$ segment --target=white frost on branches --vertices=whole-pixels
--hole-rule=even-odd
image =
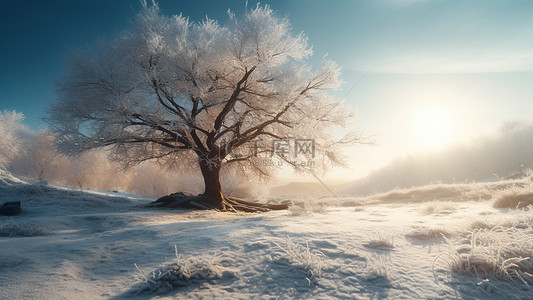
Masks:
[[[329,95],[326,91],[340,87],[340,68],[335,62],[327,61],[316,71],[305,63],[312,53],[304,34],[292,35],[288,19],[278,18],[268,6],[258,6],[237,19],[230,11],[229,21],[223,26],[210,18],[196,24],[181,15],[168,17],[161,14],[156,3],[150,6],[145,3],[132,26],[118,38],[102,45],[93,52],[76,54],[70,62],[67,74],[58,87],[59,98],[50,111],[48,121],[57,137],[59,149],[66,154],[75,154],[99,147],[108,147],[113,150],[114,158],[127,164],[134,164],[154,158],[167,166],[178,167],[204,165],[217,168],[229,164],[241,166],[255,156],[246,151],[240,158],[230,155],[231,150],[247,149],[253,140],[292,139],[315,139],[315,153],[325,162],[340,163],[338,148],[332,145],[357,141],[356,134],[334,140],[335,127],[345,127],[353,115],[340,101]],[[260,165],[250,167],[263,176],[270,172]],[[291,164],[292,157],[276,157]],[[303,166],[293,166],[303,170]]]
[[[20,150],[22,139],[21,135],[23,135],[27,130],[25,126],[20,123],[24,118],[23,113],[18,113],[14,111],[5,111],[5,109],[2,113],[0,110],[0,168],[5,168],[6,166]]]

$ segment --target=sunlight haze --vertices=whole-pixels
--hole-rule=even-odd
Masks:
[[[336,95],[345,96],[347,105],[357,109],[356,125],[376,146],[359,146],[347,152],[347,169],[336,169],[325,176],[331,179],[361,177],[384,166],[394,158],[422,151],[431,151],[458,143],[468,143],[471,139],[492,134],[506,121],[529,119],[533,106],[531,84],[533,77],[533,50],[528,38],[533,35],[533,1],[451,1],[423,0],[335,1],[333,6],[329,1],[274,1],[267,3],[281,16],[288,17],[295,32],[304,32],[314,52],[311,62],[316,66],[324,55],[340,64],[344,83]],[[73,48],[86,46],[104,37],[113,38],[116,32],[127,25],[131,16],[140,6],[137,1],[49,1],[45,4],[27,0],[9,3],[1,14],[1,32],[6,42],[0,51],[0,61],[3,67],[0,83],[0,108],[21,112],[26,116],[25,123],[35,130],[45,126],[41,119],[50,103],[55,99],[54,82],[63,74],[64,58]],[[224,22],[228,8],[238,13],[245,9],[246,1],[204,1],[196,4],[162,0],[159,5],[165,14],[184,14],[196,22],[207,16]],[[248,7],[256,4],[248,1]]]

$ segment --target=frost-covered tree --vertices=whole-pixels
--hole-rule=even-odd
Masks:
[[[26,139],[23,142],[23,147],[25,151],[16,156],[10,164],[10,168],[14,174],[21,175],[36,179],[40,181],[51,180],[56,174],[60,164],[64,162],[64,157],[60,156],[53,148],[53,138],[44,132],[37,132],[39,133],[32,134]]]
[[[21,122],[24,118],[23,114],[12,111],[0,111],[0,168],[5,168],[7,164],[11,161],[20,150],[23,138],[27,134],[28,130]]]
[[[114,189],[125,185],[129,178],[129,174],[120,171],[120,167],[113,162],[109,160],[105,152],[100,150],[86,151],[81,155],[69,159],[68,164],[65,164],[66,177],[66,184],[80,188],[103,189],[107,190]]]
[[[249,210],[251,204],[229,199],[223,196],[219,177],[222,167],[268,176],[273,169],[256,162],[262,154],[284,162],[299,171],[314,171],[308,165],[299,163],[287,152],[296,146],[289,142],[284,151],[267,150],[271,140],[281,141],[297,139],[314,140],[314,151],[301,151],[299,158],[317,156],[315,167],[321,167],[331,163],[340,163],[336,143],[356,142],[357,136],[340,137],[334,126],[344,126],[351,117],[351,112],[326,91],[339,87],[340,68],[333,62],[325,60],[320,68],[313,70],[306,62],[312,53],[305,36],[291,34],[288,20],[276,16],[268,6],[247,10],[240,19],[230,12],[224,27],[210,18],[196,24],[181,16],[168,17],[161,14],[157,4],[149,5],[145,3],[129,29],[112,41],[100,46],[92,52],[75,55],[69,63],[67,74],[59,83],[57,100],[50,110],[48,121],[57,137],[57,145],[61,152],[72,155],[99,147],[108,147],[112,152],[114,158],[128,165],[154,159],[163,165],[184,172],[199,167],[205,186],[201,206],[226,210]],[[264,144],[257,148],[258,141]]]

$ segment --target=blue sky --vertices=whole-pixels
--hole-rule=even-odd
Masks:
[[[533,104],[533,1],[521,0],[495,1],[491,0],[465,1],[419,0],[331,1],[290,0],[261,2],[270,5],[280,16],[289,17],[295,33],[305,32],[314,50],[313,64],[317,64],[325,53],[343,67],[343,78],[346,83],[338,94],[345,95],[347,104],[358,107],[358,125],[376,140],[378,146],[354,151],[352,163],[356,168],[349,171],[359,176],[389,161],[394,157],[418,151],[427,151],[430,145],[419,132],[418,116],[428,111],[442,111],[450,124],[444,145],[468,140],[495,130],[506,120],[530,118]],[[12,1],[0,0],[0,34],[2,41],[0,52],[0,110],[16,110],[26,115],[26,123],[34,130],[46,125],[40,119],[45,116],[45,110],[54,100],[54,82],[60,79],[63,72],[63,58],[75,47],[84,47],[94,44],[100,37],[111,38],[127,26],[128,22],[140,8],[138,0],[86,0]],[[206,16],[224,22],[228,8],[239,14],[245,9],[245,1],[191,1],[159,0],[163,14],[182,14],[198,21]],[[362,77],[360,84],[346,95]],[[249,6],[254,6],[256,2],[249,1]]]

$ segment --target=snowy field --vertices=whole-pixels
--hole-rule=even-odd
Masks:
[[[151,200],[129,195],[75,190],[28,183],[5,173],[0,173],[0,202],[22,201],[23,215],[10,217],[0,216],[0,299],[182,299],[197,298],[238,299],[320,299],[331,298],[356,299],[533,299],[533,209],[526,207],[533,197],[531,178],[509,181],[449,185],[439,184],[405,190],[397,190],[367,198],[299,199],[289,211],[260,214],[242,214],[145,208],[141,206]],[[495,208],[519,205],[523,208]]]

